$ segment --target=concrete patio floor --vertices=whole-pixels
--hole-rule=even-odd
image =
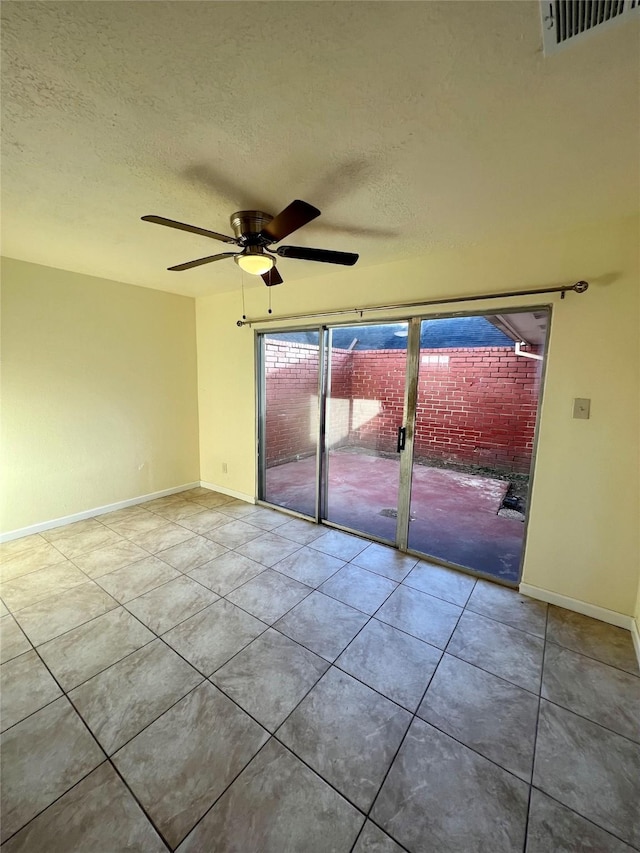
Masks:
[[[415,464],[413,474],[409,548],[429,556],[513,583],[518,581],[525,525],[520,521],[501,517],[497,514],[508,487],[507,481]],[[329,453],[328,476],[327,520],[359,532],[391,541],[395,541],[396,519],[393,514],[397,507],[399,460],[337,450]],[[269,468],[266,474],[266,499],[271,503],[313,516],[315,503],[315,457],[311,457]]]

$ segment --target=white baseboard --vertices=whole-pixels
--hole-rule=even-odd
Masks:
[[[162,497],[188,490],[200,486],[200,481],[191,483],[163,490],[76,513],[68,516],[54,519],[0,534],[0,542],[5,542],[31,535],[93,517]]]
[[[218,484],[215,484],[204,481],[200,481],[200,486],[235,498],[252,504],[256,503],[255,496],[250,495],[233,490]]]
[[[520,583],[519,588],[520,593],[536,599],[562,607],[619,627],[632,631],[635,619],[631,616],[617,612],[550,591],[525,583]]]

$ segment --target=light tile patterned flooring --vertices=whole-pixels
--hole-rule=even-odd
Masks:
[[[365,853],[422,852],[615,853],[640,849],[640,679],[629,633],[349,535],[199,488],[0,546],[1,591],[2,853],[154,851],[270,853]]]

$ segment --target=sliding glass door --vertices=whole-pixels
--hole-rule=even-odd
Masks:
[[[415,390],[415,422],[411,476],[410,518],[407,545],[410,550],[508,582],[517,582],[520,575],[534,441],[548,321],[547,310],[496,315],[421,320],[418,365]]]
[[[456,316],[259,335],[261,364],[259,457],[260,473],[259,499],[309,517],[434,559],[509,583],[518,582],[523,552],[534,441],[549,317],[548,308],[489,315]]]
[[[306,332],[268,333],[260,336],[259,358],[261,378],[259,406],[259,498],[267,502],[315,518],[318,488],[321,351],[320,331],[315,330]]]
[[[328,369],[323,490],[323,518],[337,525],[394,543],[396,538],[400,461],[398,442],[402,443],[408,323],[365,325],[328,329]]]

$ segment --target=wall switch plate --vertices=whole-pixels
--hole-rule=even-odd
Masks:
[[[586,398],[575,398],[573,408],[573,419],[589,419],[590,415],[590,399]]]

